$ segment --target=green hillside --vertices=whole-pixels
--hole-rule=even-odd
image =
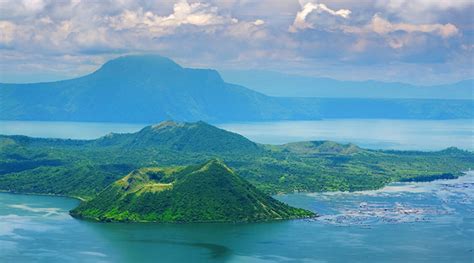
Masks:
[[[71,212],[74,217],[103,221],[171,222],[247,222],[301,218],[314,216],[313,212],[291,207],[276,200],[258,190],[252,185],[236,174],[222,162],[214,159],[201,165],[169,168],[144,168],[136,170],[125,177],[113,183],[91,200],[83,203]]]
[[[299,192],[340,191],[351,191],[376,189],[395,181],[457,177],[470,168],[474,168],[474,153],[453,148],[435,152],[403,151],[386,151],[362,149],[352,144],[339,144],[334,142],[320,141],[293,143],[282,145],[265,145],[257,144],[240,135],[223,130],[203,122],[189,123],[176,123],[168,121],[154,126],[146,127],[139,132],[127,134],[111,134],[95,140],[78,140],[42,139],[23,136],[0,136],[0,190],[12,192],[50,194],[73,196],[89,199],[93,198],[110,184],[136,169],[144,167],[157,167],[197,165],[217,157],[227,163],[236,173],[267,194]]]
[[[156,125],[146,127],[134,134],[110,134],[101,138],[95,142],[97,146],[106,146],[130,149],[139,149],[148,148],[159,145],[159,148],[163,150],[204,153],[229,153],[233,152],[244,153],[255,153],[262,150],[257,144],[238,134],[234,133],[230,133],[201,121],[194,123],[178,123],[171,121],[166,121]]]

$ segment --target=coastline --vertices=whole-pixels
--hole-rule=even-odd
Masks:
[[[270,196],[279,196],[293,194],[318,194],[325,193],[323,194],[340,193],[357,193],[362,192],[377,191],[382,189],[388,186],[393,183],[427,183],[437,181],[446,181],[455,180],[460,177],[465,176],[471,173],[474,174],[474,170],[468,170],[466,171],[462,171],[457,173],[454,178],[437,178],[427,181],[396,181],[390,182],[377,189],[369,189],[358,191],[333,191],[311,192],[303,192],[305,191],[297,192],[290,192],[286,193],[282,192],[273,194],[270,194]],[[87,201],[87,199],[77,196],[62,195],[49,193],[41,193],[23,192],[19,192],[0,189],[0,193],[4,193],[24,195],[50,196],[57,197],[61,197],[75,199],[79,201],[83,202]]]
[[[133,224],[137,223],[150,224],[154,223],[159,224],[188,224],[199,223],[197,224],[205,223],[220,224],[218,223],[237,224],[255,223],[274,222],[278,222],[288,220],[305,220],[317,218],[323,216],[315,211],[310,211],[314,213],[314,216],[310,216],[290,218],[285,218],[269,220],[253,221],[216,221],[182,222],[168,222],[146,221],[111,221],[101,220],[97,218],[90,218],[75,216],[70,212],[75,208],[73,208],[67,213],[72,217],[81,220],[100,223],[122,223]],[[305,194],[309,195],[316,194],[352,194],[369,193],[375,191],[380,191],[394,183],[412,184],[414,183],[418,184],[429,183],[436,181],[449,181],[458,179],[461,177],[474,174],[474,170],[469,170],[458,173],[460,174],[455,178],[450,178],[446,179],[444,178],[427,181],[418,182],[414,181],[402,182],[391,182],[378,189],[367,190],[350,192],[349,191],[341,192],[343,191],[310,192],[303,192],[287,193],[283,194],[281,193],[273,195],[271,197],[295,194]],[[74,199],[83,202],[87,200],[77,196],[71,196],[54,194],[34,193],[28,193],[16,192],[4,190],[0,190],[0,193],[5,193],[18,195],[45,196],[68,198]]]
[[[86,199],[82,198],[83,197],[73,196],[63,195],[47,193],[38,193],[24,192],[20,192],[4,190],[0,189],[0,193],[4,193],[21,195],[44,196],[60,197],[67,198],[75,199],[82,202],[86,201]]]

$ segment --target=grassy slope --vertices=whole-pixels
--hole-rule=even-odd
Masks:
[[[458,176],[460,172],[474,167],[474,153],[453,148],[437,152],[383,151],[361,149],[354,145],[343,145],[332,142],[308,142],[274,146],[256,144],[239,135],[223,131],[205,123],[195,123],[183,125],[168,125],[157,130],[148,128],[135,134],[115,135],[96,140],[86,141],[47,139],[35,139],[22,136],[0,136],[0,190],[16,192],[67,195],[90,199],[107,186],[135,169],[142,167],[198,164],[217,157],[223,160],[240,175],[260,189],[269,194],[298,191],[349,191],[379,188],[390,182],[420,178],[434,178],[447,175]],[[156,137],[168,138],[163,141]]]
[[[305,210],[291,207],[278,201],[263,193],[235,173],[222,163],[216,160],[212,160],[202,165],[176,168],[171,169],[147,168],[137,170],[110,185],[96,197],[88,202],[84,202],[71,212],[72,216],[102,221],[129,221],[152,222],[241,222],[289,219],[313,216],[314,214]]]

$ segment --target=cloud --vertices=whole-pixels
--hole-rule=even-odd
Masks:
[[[116,30],[133,29],[138,29],[145,28],[158,35],[172,33],[175,28],[185,25],[190,25],[200,27],[205,27],[228,24],[237,23],[238,20],[229,16],[222,16],[218,14],[218,8],[204,3],[192,3],[190,4],[186,1],[181,1],[173,5],[173,13],[166,16],[157,15],[151,11],[144,12],[142,8],[140,8],[136,11],[126,10],[119,15],[105,18],[110,22],[110,26]]]
[[[459,29],[454,25],[450,23],[444,24],[434,23],[436,24],[423,24],[401,23],[393,23],[384,18],[379,14],[375,14],[369,23],[361,27],[351,26],[346,26],[344,25],[340,27],[343,32],[355,34],[364,37],[369,37],[369,35],[374,33],[379,36],[385,39],[389,46],[395,49],[399,49],[408,45],[423,45],[426,39],[419,36],[419,34],[427,34],[437,36],[446,39],[451,38],[460,34]]]
[[[41,0],[2,0],[0,6],[0,16],[2,19],[16,17],[24,17],[33,16],[43,11],[47,4],[45,1]]]
[[[392,23],[387,20],[383,18],[377,13],[373,18],[370,25],[371,29],[375,32],[381,35],[384,35],[398,31],[403,31],[409,33],[419,32],[426,33],[432,33],[440,36],[444,38],[448,38],[457,35],[459,32],[458,28],[451,23],[443,24],[435,23],[437,24],[421,24],[399,23]]]
[[[233,37],[235,40],[239,40],[246,41],[248,45],[252,45],[259,41],[265,41],[270,37],[268,32],[262,27],[264,24],[263,20],[257,20],[253,22],[243,22],[235,23],[227,27],[224,33],[224,35]]]
[[[259,19],[256,20],[252,23],[257,26],[263,25],[265,22],[263,20]]]
[[[469,0],[457,0],[453,1],[449,0],[435,0],[437,1],[429,0],[378,0],[376,4],[384,6],[387,9],[395,11],[399,11],[409,9],[421,10],[436,9],[440,10],[455,9],[462,9],[473,3]]]
[[[38,75],[42,74],[76,76],[91,71],[107,60],[123,54],[136,53],[158,53],[172,58],[186,66],[243,69],[250,67],[306,74],[323,74],[329,76],[345,76],[347,71],[358,72],[364,67],[364,73],[353,77],[370,77],[370,69],[378,78],[384,74],[382,65],[401,65],[400,70],[390,69],[394,77],[407,78],[422,78],[420,74],[403,74],[407,63],[412,64],[411,70],[418,69],[434,79],[472,75],[473,37],[472,14],[474,7],[473,1],[392,0],[355,1],[351,0],[263,0],[259,1],[225,0],[173,0],[159,1],[137,0],[110,0],[92,1],[70,0],[0,0],[0,82],[4,76]],[[423,70],[429,67],[439,69],[435,75]],[[440,74],[445,69],[446,74]]]
[[[342,18],[347,19],[351,13],[351,11],[347,9],[343,9],[335,10],[331,9],[324,4],[320,3],[321,4],[310,2],[302,5],[302,10],[297,13],[292,25],[288,28],[290,32],[296,32],[300,30],[309,29],[314,28],[315,25],[307,20],[308,16],[315,11],[317,14],[323,14],[323,13]]]
[[[0,21],[0,44],[2,44],[6,45],[10,44],[13,40],[15,29],[15,24],[8,21]]]
[[[262,39],[266,34],[262,27],[266,23],[259,18],[250,21],[237,19],[228,13],[222,13],[217,6],[199,2],[178,1],[170,7],[170,12],[160,4],[158,8],[154,6],[127,0],[112,3],[109,9],[106,2],[92,2],[85,3],[77,0],[56,2],[38,0],[30,2],[26,1],[12,1],[10,6],[6,7],[15,16],[4,20],[0,20],[0,45],[7,46],[26,52],[35,52],[42,51],[62,54],[81,53],[104,53],[120,51],[145,52],[160,51],[172,39],[186,39],[201,34],[206,34],[211,38],[217,35],[248,38],[255,37]],[[247,29],[248,33],[243,32]]]
[[[300,2],[302,9],[298,11],[292,24],[289,28],[289,32],[294,33],[311,29],[317,29],[326,31],[335,34],[349,33],[357,35],[360,37],[349,50],[360,53],[370,46],[367,38],[382,38],[392,49],[399,49],[414,44],[422,44],[427,38],[420,37],[419,34],[428,34],[440,37],[446,39],[459,35],[461,30],[452,23],[421,23],[399,22],[392,22],[385,18],[379,13],[375,13],[370,20],[364,22],[364,17],[357,16],[350,20],[347,20],[351,14],[351,10],[346,8],[337,9],[332,9],[321,3],[311,2]],[[408,1],[384,1],[385,8],[396,5],[400,8],[410,5]],[[435,5],[439,8],[450,8],[455,5],[447,5],[443,6]],[[313,34],[321,34],[321,32],[313,32]],[[413,0],[418,2],[424,0]],[[340,18],[338,21],[333,18]],[[377,41],[371,41],[372,44]]]
[[[376,0],[375,6],[379,8],[387,14],[408,21],[420,23],[431,23],[435,22],[447,12],[452,11],[462,11],[468,9],[471,5],[471,9],[473,4],[472,0]]]

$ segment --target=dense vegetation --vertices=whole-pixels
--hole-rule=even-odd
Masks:
[[[71,215],[76,217],[102,221],[174,222],[247,222],[301,218],[315,216],[312,212],[292,207],[280,202],[265,194],[236,174],[223,163],[217,160],[211,160],[201,165],[167,168],[142,168],[133,172],[112,184],[90,201],[81,203],[77,208],[71,211]]]
[[[0,84],[0,115],[3,120],[38,120],[127,122],[152,123],[170,119],[186,121],[195,121],[200,120],[216,122],[278,120],[311,120],[323,118],[376,118],[427,119],[473,118],[473,100],[437,100],[407,99],[365,99],[351,98],[339,99],[270,97],[243,87],[224,82],[217,71],[208,69],[195,69],[183,68],[166,57],[151,56],[128,56],[109,61],[94,73],[75,79],[46,83],[18,84]]]
[[[15,192],[65,195],[91,199],[110,184],[128,174],[133,170],[144,167],[182,166],[202,163],[213,158],[218,158],[224,161],[241,176],[266,193],[272,194],[299,191],[353,191],[379,188],[390,182],[420,178],[456,177],[474,166],[474,153],[453,148],[435,152],[365,150],[351,144],[344,145],[332,142],[324,141],[293,143],[278,146],[256,144],[239,135],[222,130],[203,122],[191,123],[166,122],[159,125],[147,127],[137,133],[129,134],[111,134],[95,140],[78,140],[40,139],[21,136],[0,136],[0,190]]]

